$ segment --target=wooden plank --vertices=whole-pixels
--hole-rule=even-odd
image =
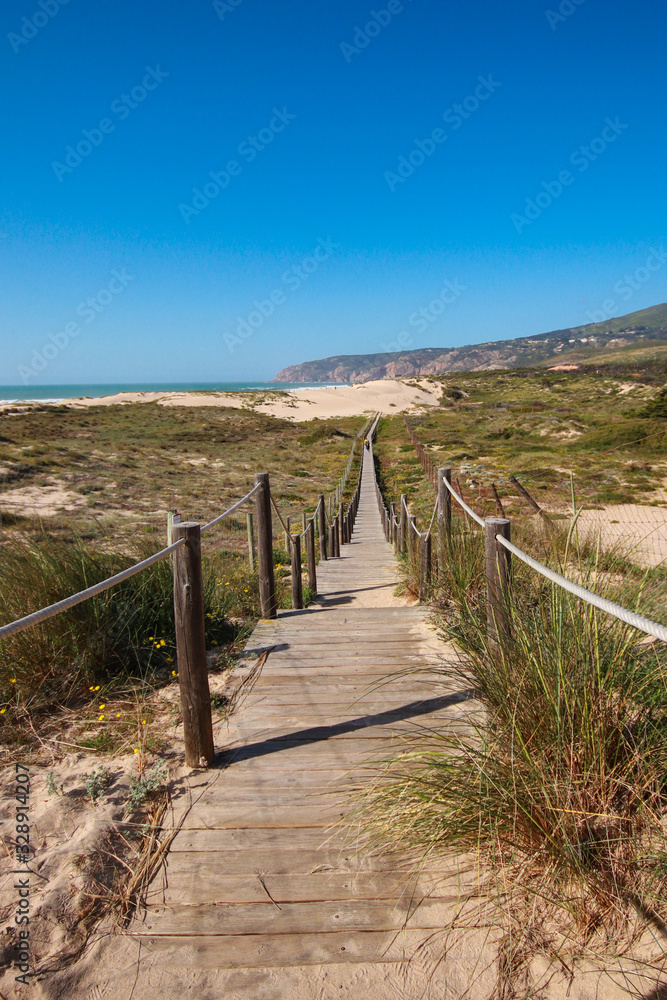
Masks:
[[[198,885],[197,899],[200,904],[212,902],[243,903],[264,903],[268,900],[267,891],[277,903],[292,902],[315,902],[319,900],[339,901],[356,900],[395,899],[405,895],[411,897],[417,892],[419,897],[435,889],[447,888],[452,880],[446,880],[444,876],[420,879],[420,889],[416,889],[416,879],[386,868],[381,872],[362,872],[352,873],[324,872],[306,875],[274,875],[218,876],[215,881],[204,880]],[[192,875],[175,871],[171,872],[165,901],[178,901],[182,897],[192,897]],[[163,895],[161,890],[152,894],[157,897]]]
[[[318,871],[356,872],[361,871],[382,871],[387,864],[379,860],[375,861],[359,857],[353,850],[341,852],[339,847],[315,849],[302,847],[292,838],[287,838],[286,842],[280,847],[254,848],[251,853],[242,848],[233,850],[204,852],[194,851],[170,853],[167,869],[168,884],[176,872],[190,879],[193,900],[197,898],[198,879],[216,879],[222,876],[256,876],[258,872],[272,874],[310,875]]]
[[[260,934],[241,936],[207,936],[175,937],[156,935],[141,937],[142,951],[159,957],[161,968],[171,964],[190,969],[237,969],[294,966],[317,966],[336,963],[374,963],[381,965],[400,963],[411,957],[433,933],[431,929],[399,931],[351,931],[326,934]],[[136,936],[134,924],[131,936]]]
[[[196,829],[181,830],[173,840],[171,850],[172,856],[181,852],[196,851],[201,854],[211,852],[225,852],[235,849],[245,850],[250,855],[254,849],[263,850],[270,847],[287,845],[295,839],[288,830],[273,827],[269,829]],[[325,845],[329,851],[342,848],[345,839],[340,832],[324,833],[321,827],[302,826],[299,831],[298,844],[302,848],[318,850]],[[308,819],[304,809],[304,822]]]
[[[252,934],[298,934],[374,930],[400,930],[408,919],[411,929],[443,928],[452,914],[452,905],[460,901],[459,894],[446,897],[413,901],[406,896],[399,900],[346,900],[343,906],[340,901],[292,902],[275,903],[267,898],[265,902],[240,904],[225,902],[192,905],[152,906],[143,923],[134,932],[139,936],[177,936],[210,935],[235,937]]]

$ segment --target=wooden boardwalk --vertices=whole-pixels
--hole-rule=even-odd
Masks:
[[[319,604],[304,611],[281,612],[276,621],[259,623],[248,646],[248,657],[274,646],[253,688],[231,722],[215,732],[221,768],[192,778],[193,805],[171,848],[164,883],[153,887],[148,913],[130,932],[141,944],[141,958],[172,983],[196,983],[195,973],[211,984],[212,993],[193,991],[192,996],[224,996],[263,1000],[341,996],[358,998],[432,996],[423,958],[405,972],[404,960],[442,924],[452,905],[451,887],[427,871],[411,882],[383,859],[365,857],[354,850],[353,833],[335,826],[347,813],[350,793],[373,775],[377,762],[399,749],[407,731],[435,721],[455,726],[466,710],[458,683],[426,670],[442,664],[448,650],[425,625],[423,610],[394,597],[397,575],[392,549],[384,539],[375,496],[372,463],[365,462],[359,511],[352,542],[342,548],[341,558],[318,566]],[[424,668],[424,674],[401,675],[412,667]]]

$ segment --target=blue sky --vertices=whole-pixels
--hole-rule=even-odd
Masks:
[[[4,154],[0,162],[1,384],[269,379],[284,365],[340,353],[374,352],[404,346],[447,346],[520,336],[587,322],[593,316],[620,314],[667,300],[667,265],[622,295],[616,290],[665,243],[665,8],[656,1],[584,0],[444,3],[440,0],[328,0],[309,6],[293,1],[97,0],[23,0],[3,6],[0,52]]]

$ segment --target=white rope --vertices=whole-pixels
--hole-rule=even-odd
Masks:
[[[222,514],[206,524],[201,529],[201,533],[203,533],[218,525],[222,520],[230,515],[234,512],[253,496],[262,486],[262,483],[257,483],[253,489],[240,500]]]
[[[427,537],[430,536],[435,518],[438,508],[440,500],[436,499],[432,516],[427,533],[426,532]]]
[[[4,626],[0,628],[0,639],[10,636],[55,616],[107,590],[160,561],[165,559],[185,543],[185,539],[181,538],[174,543],[142,561],[110,578],[65,599]]]
[[[568,592],[631,626],[636,628],[667,643],[667,628],[644,617],[595,594],[583,587],[568,580],[564,577],[535,560],[501,535],[496,535],[496,541],[530,567]]]
[[[472,508],[468,506],[462,498],[456,492],[446,478],[443,477],[443,482],[453,497],[462,508],[482,527],[484,527],[485,523],[484,519],[479,516]]]
[[[278,517],[283,528],[290,547],[294,546],[293,545],[293,539],[291,533],[288,528],[272,495],[271,496],[271,503]]]

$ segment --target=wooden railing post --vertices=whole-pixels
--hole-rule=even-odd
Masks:
[[[320,558],[323,562],[327,560],[327,532],[326,519],[325,498],[322,493],[318,498],[318,521],[320,552]]]
[[[346,540],[345,536],[344,527],[344,516],[342,503],[339,503],[338,512],[337,519],[338,517],[338,544],[344,544]]]
[[[510,637],[510,626],[507,615],[506,604],[511,569],[510,554],[496,539],[497,534],[511,541],[511,521],[505,518],[490,518],[485,520],[485,533],[488,635],[495,644]]]
[[[340,530],[339,523],[338,519],[334,519],[334,537],[335,555],[338,559],[341,553],[341,547]]]
[[[420,602],[423,603],[427,601],[431,574],[431,534],[429,532],[421,537],[420,583],[420,590],[419,594]]]
[[[315,521],[314,518],[309,521],[305,536],[306,540],[307,566],[308,570],[308,584],[309,588],[313,593],[317,593],[316,559],[315,540]]]
[[[289,555],[290,551],[290,517],[288,514],[285,519],[286,526],[286,530],[284,532],[284,544],[285,550]]]
[[[291,536],[291,570],[292,592],[292,608],[298,610],[303,609],[303,596],[302,577],[301,554],[301,540],[299,535]]]
[[[399,538],[398,545],[398,550],[399,554],[405,554],[406,548],[406,529],[407,525],[406,516],[406,495],[402,494],[400,497],[400,519],[398,533]]]
[[[336,554],[335,547],[335,522],[331,521],[329,525],[329,550],[331,558],[335,558]]]
[[[254,545],[254,529],[253,516],[251,512],[247,512],[247,528],[248,550],[249,568],[251,573],[254,573],[255,568]]]
[[[260,473],[255,475],[255,482],[262,487],[256,494],[257,547],[260,601],[262,614],[265,619],[277,618],[277,605],[273,556],[272,519],[269,475],[265,473]]]
[[[189,767],[208,767],[213,764],[214,752],[211,706],[206,655],[200,524],[193,521],[172,524],[173,541],[185,538],[185,544],[175,551],[173,561],[174,603],[177,658],[184,729],[185,757]]]

